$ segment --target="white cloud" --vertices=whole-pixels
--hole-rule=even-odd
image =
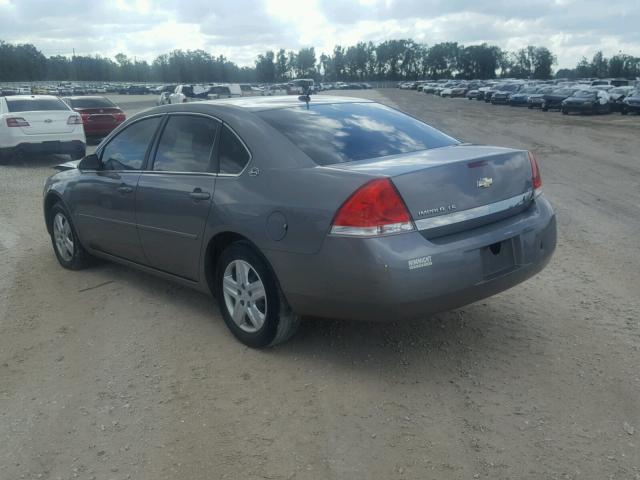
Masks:
[[[202,48],[216,55],[222,54],[242,65],[252,65],[256,55],[268,49],[295,49],[314,45],[318,53],[331,51],[336,43],[345,46],[362,41],[380,41],[392,38],[409,38],[429,44],[445,41],[455,41],[465,44],[487,42],[508,49],[516,49],[531,44],[548,46],[557,56],[559,67],[572,66],[583,56],[590,57],[601,48],[608,57],[621,51],[640,57],[640,2],[636,0],[608,0],[605,8],[600,0],[420,0],[217,0],[67,0],[60,2],[45,0],[0,0],[0,40],[33,43],[47,55],[70,53],[112,55],[118,52],[150,60],[157,55],[177,48],[186,49]]]

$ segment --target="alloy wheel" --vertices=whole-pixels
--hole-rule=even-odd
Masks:
[[[223,292],[225,305],[230,316],[239,328],[251,334],[261,329],[264,324],[267,313],[267,298],[263,282],[256,270],[245,260],[234,260],[226,266],[223,278]]]
[[[72,260],[74,253],[74,244],[72,231],[68,219],[61,213],[56,213],[53,222],[53,230],[56,247],[58,253],[62,259],[68,262]]]

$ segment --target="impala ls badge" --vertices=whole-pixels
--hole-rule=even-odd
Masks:
[[[457,208],[455,204],[448,204],[448,205],[427,209],[421,210],[418,212],[418,216],[423,216],[438,215],[455,211]]]
[[[47,123],[52,123],[52,120],[50,119],[45,119],[44,122]]]
[[[484,178],[479,178],[477,181],[477,187],[480,188],[486,188],[490,187],[493,183],[493,179],[490,177],[482,177]]]

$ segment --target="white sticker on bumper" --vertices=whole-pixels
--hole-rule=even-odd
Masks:
[[[409,270],[410,270],[427,267],[432,265],[432,261],[431,256],[423,256],[425,257],[421,257],[413,259],[408,260],[408,266]]]

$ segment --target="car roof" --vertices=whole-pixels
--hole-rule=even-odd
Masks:
[[[246,97],[214,100],[199,102],[193,104],[226,105],[238,107],[251,111],[260,111],[294,107],[304,105],[304,101],[299,99],[297,95],[288,95],[284,96]],[[323,95],[311,95],[309,105],[319,105],[349,103],[375,103],[370,100],[361,98]]]

